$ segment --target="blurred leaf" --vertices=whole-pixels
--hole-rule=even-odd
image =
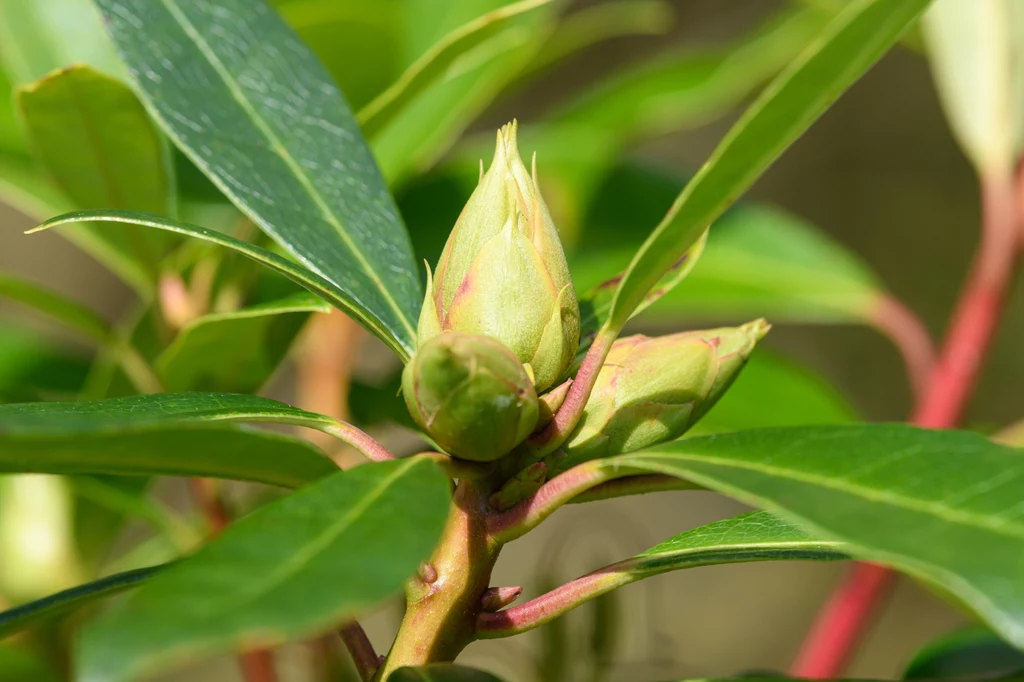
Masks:
[[[15,112],[12,91],[12,85],[7,74],[0,67],[0,151],[20,155],[27,151],[25,141],[21,133]]]
[[[731,45],[706,49],[690,49],[662,55],[623,70],[602,81],[595,87],[572,99],[553,114],[554,121],[612,130],[621,140],[637,136],[657,135],[706,123],[739,104],[757,88],[796,58],[825,26],[831,15],[816,8],[786,9],[772,17],[752,34]],[[623,11],[632,11],[632,7],[623,7]],[[609,4],[596,5],[595,10]]]
[[[431,84],[439,79],[446,70],[458,59],[503,29],[510,19],[553,1],[551,0],[521,0],[478,17],[449,33],[436,43],[403,73],[397,81],[358,112],[358,117],[365,135],[372,138],[375,134],[394,119],[396,115]]]
[[[560,19],[558,26],[527,66],[526,75],[531,75],[548,68],[569,56],[608,39],[630,35],[661,34],[666,33],[672,22],[672,6],[664,0],[607,0],[600,3],[584,7]]]
[[[489,673],[475,669],[453,664],[445,664],[441,663],[415,667],[404,667],[397,670],[388,677],[388,682],[503,682],[501,679]]]
[[[283,360],[298,333],[313,312],[328,312],[332,309],[319,298],[305,292],[283,299],[231,312],[210,314],[190,322],[158,359],[156,366],[168,391],[196,390],[247,393],[256,392],[268,379]]]
[[[794,141],[824,112],[835,99],[884,54],[928,4],[928,0],[852,0],[807,50],[777,78],[732,128],[704,166],[679,196],[666,217],[655,229],[636,255],[620,285],[610,314],[610,326],[620,329],[649,291],[699,237],[771,164]]]
[[[1024,493],[1024,460],[1016,450],[995,444],[981,436],[963,432],[940,432],[899,425],[856,424],[852,425],[775,428],[687,439],[604,460],[607,466],[677,476],[788,518],[821,538],[844,542],[844,550],[859,559],[883,563],[937,586],[958,598],[1016,647],[1024,646],[1024,592],[1018,578],[1024,568],[1024,530],[1018,513]]]
[[[29,401],[73,396],[79,391],[85,379],[89,365],[87,358],[62,350],[43,337],[15,328],[2,328],[0,332],[0,402]]]
[[[540,642],[536,665],[538,682],[563,682],[569,674],[574,657],[572,649],[567,619],[557,618],[541,626],[538,631]],[[540,575],[537,588],[540,594],[545,594],[558,588],[562,581],[548,570]]]
[[[61,682],[61,678],[43,657],[35,654],[26,647],[10,643],[0,642],[0,682]]]
[[[954,133],[966,154],[980,170],[1001,170],[1015,163],[1024,141],[1024,57],[1021,53],[1021,42],[1024,38],[1024,8],[1020,3],[997,0],[977,0],[965,3],[960,0],[936,0],[922,19],[928,54],[939,94]]]
[[[269,432],[231,428],[216,423],[261,422],[296,424],[320,429],[333,420],[266,399],[251,396],[224,394],[160,394],[80,403],[32,403],[0,405],[0,472],[31,473],[203,476],[260,482],[295,488],[337,470],[334,464],[320,450],[305,442]]]
[[[50,316],[95,340],[103,341],[109,339],[111,331],[110,326],[103,318],[87,307],[70,298],[66,297],[40,285],[0,272],[0,297],[11,299],[25,306]]]
[[[844,423],[858,420],[856,412],[843,396],[820,375],[807,368],[760,349],[753,354],[733,385],[690,433],[701,434],[771,427]]]
[[[415,341],[414,329],[422,295],[409,240],[400,216],[347,105],[325,69],[270,6],[250,0],[223,0],[214,5],[196,0],[97,0],[113,37],[153,113],[176,143],[249,217],[303,263],[334,284],[346,311],[407,360]]]
[[[620,594],[613,592],[609,592],[596,598],[589,603],[592,619],[587,651],[592,667],[591,682],[601,682],[610,676],[610,668],[616,657],[621,623]]]
[[[114,595],[136,586],[152,577],[166,566],[155,566],[116,574],[60,592],[42,599],[21,605],[0,613],[0,638],[6,637],[39,621],[62,615],[98,599]]]
[[[137,98],[127,86],[86,66],[65,68],[18,90],[18,102],[29,139],[42,165],[76,206],[83,209],[123,209],[168,215],[171,210],[171,198],[174,192],[168,152],[163,141]],[[106,241],[110,249],[121,254],[122,269],[131,266],[130,284],[144,292],[151,290],[157,277],[159,265],[171,242],[170,235],[144,233],[124,227],[109,229],[95,228],[95,238]]]
[[[124,71],[104,31],[101,19],[91,0],[3,0],[0,4],[0,60],[14,84],[24,84],[41,78],[51,72],[75,64],[85,63],[115,76]]]
[[[972,627],[944,636],[929,644],[914,656],[903,675],[903,679],[962,679],[968,676],[991,676],[1024,672],[1024,652],[1013,648],[990,631],[982,628]]]
[[[246,647],[278,645],[289,639],[316,634],[361,613],[397,592],[432,550],[443,529],[449,506],[448,480],[439,467],[429,460],[417,459],[367,464],[326,478],[258,510],[234,523],[219,537],[151,581],[84,633],[79,655],[80,674],[84,680],[128,680],[202,657]]]

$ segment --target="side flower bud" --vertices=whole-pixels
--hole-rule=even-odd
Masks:
[[[503,345],[485,336],[447,331],[422,344],[404,370],[402,384],[405,401],[414,420],[440,447],[453,456],[473,461],[493,461],[508,453],[531,433],[538,418],[538,401],[533,384],[521,362]]]
[[[769,326],[762,319],[740,327],[688,332],[653,338],[640,335],[628,337],[615,342],[599,375],[580,422],[564,447],[565,455],[548,464],[551,476],[583,461],[629,452],[680,437],[712,407],[736,377],[758,341],[767,333]]]
[[[531,369],[538,392],[548,388],[563,374],[574,358],[578,346],[580,329],[579,307],[558,233],[536,183],[536,163],[530,174],[519,156],[516,137],[517,127],[515,121],[499,130],[494,159],[464,208],[448,240],[428,287],[417,330],[419,345],[445,331],[459,331],[485,335],[500,341]]]

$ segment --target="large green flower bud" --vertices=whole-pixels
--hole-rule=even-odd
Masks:
[[[499,130],[494,159],[464,208],[448,240],[428,288],[419,322],[418,339],[420,345],[444,331],[459,331],[486,335],[505,344],[532,372],[538,392],[551,386],[568,368],[577,350],[580,330],[579,307],[558,233],[537,187],[535,158],[533,173],[528,172],[518,153],[515,121]]]
[[[534,387],[521,362],[503,345],[485,336],[447,331],[422,344],[403,372],[403,392],[407,406],[414,419],[435,442],[449,454],[466,460],[493,461],[508,453],[531,433],[538,419],[538,401]]]
[[[629,452],[678,438],[712,407],[738,374],[757,342],[767,333],[769,327],[762,319],[740,327],[688,332],[653,338],[640,335],[628,337],[615,342],[600,373],[580,421],[564,447],[566,455],[549,464],[549,477],[583,461]]]

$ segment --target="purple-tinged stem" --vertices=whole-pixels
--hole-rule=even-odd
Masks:
[[[630,469],[608,464],[608,460],[595,460],[580,464],[562,473],[546,483],[534,494],[507,511],[489,516],[487,520],[487,532],[493,542],[499,545],[516,539],[533,529],[560,507],[579,495],[599,485],[620,477],[629,476],[637,472]]]
[[[870,320],[874,327],[889,338],[903,357],[904,363],[914,394],[919,397],[923,395],[937,358],[937,351],[933,340],[928,330],[918,316],[903,303],[889,294],[880,299],[870,316]]]
[[[349,652],[359,675],[363,682],[370,682],[379,667],[379,658],[364,630],[358,622],[352,621],[339,628],[339,634],[345,646]]]
[[[525,444],[536,459],[545,456],[556,450],[568,437],[579,421],[595,384],[601,368],[618,334],[618,330],[603,327],[598,333],[590,349],[587,353],[574,379],[562,404],[549,424],[541,431],[530,437]]]
[[[672,476],[657,474],[647,474],[627,477],[606,482],[598,485],[570,500],[570,504],[584,503],[664,491],[693,490],[703,490],[703,487],[689,481]]]
[[[339,439],[359,452],[370,461],[378,462],[395,460],[396,456],[389,451],[376,440],[355,426],[339,420],[335,420],[329,424],[317,427],[322,431]]]

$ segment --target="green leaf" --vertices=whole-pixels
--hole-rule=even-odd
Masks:
[[[771,164],[793,142],[823,113],[836,98],[885,53],[927,5],[930,0],[851,0],[806,52],[772,83],[729,132],[700,171],[682,192],[664,219],[655,229],[636,255],[618,289],[608,324],[620,329],[649,291],[700,236]]]
[[[447,519],[449,498],[448,480],[435,462],[417,458],[407,460],[368,464],[326,478],[269,505],[234,523],[220,537],[150,581],[118,608],[84,631],[78,667],[84,682],[129,680],[198,658],[252,646],[274,646],[292,638],[317,634],[360,614],[397,592],[432,550]]]
[[[40,621],[61,615],[102,598],[114,595],[134,587],[151,578],[166,566],[155,566],[120,573],[99,579],[8,610],[0,613],[0,639]]]
[[[28,137],[42,166],[77,207],[83,209],[119,209],[167,215],[172,211],[173,180],[168,149],[138,99],[126,85],[87,66],[74,66],[59,71],[19,89],[17,99]],[[171,244],[170,234],[144,233],[124,227],[106,229],[90,227],[96,238],[106,241],[108,248],[121,256],[120,274],[130,267],[132,285],[143,292],[151,291],[157,279],[159,264]]]
[[[88,64],[111,74],[118,74],[123,70],[103,29],[101,18],[90,0],[4,0],[0,5],[0,60],[15,84],[24,84],[38,79],[53,71],[78,63]]]
[[[84,211],[59,216],[48,220],[33,231],[41,230],[73,223],[90,222],[105,223],[110,222],[123,223],[173,232],[228,248],[281,274],[342,310],[355,314],[345,292],[332,282],[309,270],[270,251],[215,231],[187,223],[157,216],[119,211]],[[400,356],[407,350],[394,339],[383,339]]]
[[[426,666],[410,667],[404,667],[397,670],[388,677],[388,682],[503,682],[500,678],[486,672],[471,668],[452,664],[431,664]]]
[[[111,331],[109,324],[95,312],[74,300],[41,286],[5,273],[0,273],[0,296],[16,301],[21,304],[50,316],[62,322],[93,339],[103,341],[109,339]]]
[[[19,646],[15,643],[0,642],[0,682],[61,682],[63,678],[56,672],[45,658],[31,650],[26,645]]]
[[[1018,647],[1024,647],[1024,591],[1018,579],[1024,569],[1024,528],[1019,513],[1024,495],[1024,461],[1019,452],[972,433],[927,431],[909,426],[860,424],[756,430],[683,440],[606,460],[608,466],[624,467],[681,477],[787,518],[821,537],[845,543],[847,551],[858,558],[886,564],[944,589],[972,609],[1002,636]]]
[[[935,680],[940,679],[962,679],[968,676],[991,676],[1024,672],[1024,652],[1013,648],[986,628],[971,627],[944,636],[929,644],[914,656],[903,675],[903,679]]]
[[[845,398],[820,375],[804,367],[759,348],[750,358],[735,382],[711,410],[691,431],[690,435],[772,427],[846,423],[858,420],[857,413]]]
[[[929,58],[939,95],[954,133],[964,151],[979,170],[988,171],[1005,169],[1015,162],[1024,142],[1024,107],[1024,59],[1020,54],[1020,40],[1024,38],[1024,12],[1018,2],[960,2],[956,0],[937,0],[921,20]]]
[[[108,28],[151,110],[166,132],[239,208],[286,249],[323,278],[333,283],[347,312],[407,359],[414,345],[415,323],[423,296],[407,232],[355,120],[326,70],[273,10],[262,1],[226,0],[214,4],[193,0],[96,0],[107,21]]]
[[[319,298],[304,292],[290,297],[231,312],[210,314],[199,318],[186,325],[157,361],[156,365],[167,391],[195,390],[246,393],[252,393],[259,390],[283,360],[298,333],[312,312],[329,312],[331,308]]]
[[[160,394],[87,402],[28,403],[0,405],[0,473],[36,472],[40,473],[203,476],[260,482],[287,487],[297,487],[336,471],[336,466],[318,449],[303,441],[264,431],[246,430],[226,426],[233,422],[294,424],[326,429],[333,420],[266,399],[251,396],[224,394]]]
[[[830,15],[813,6],[796,9],[786,9],[769,19],[751,34],[730,45],[698,50],[689,48],[661,55],[612,75],[594,87],[572,98],[552,115],[554,120],[610,130],[622,138],[663,134],[704,124],[739,104],[757,88],[791,62],[822,29]],[[623,11],[634,14],[633,2],[626,2]],[[593,9],[604,8],[619,3],[602,3]]]
[[[364,134],[371,138],[394,119],[396,115],[431,84],[439,79],[448,68],[459,58],[506,27],[510,20],[523,13],[552,2],[552,0],[522,0],[484,14],[452,31],[436,43],[404,72],[398,80],[358,112],[358,117]]]
[[[88,357],[61,348],[50,339],[38,334],[11,327],[0,330],[0,402],[17,402],[47,399],[67,399],[79,394],[89,369]]]

